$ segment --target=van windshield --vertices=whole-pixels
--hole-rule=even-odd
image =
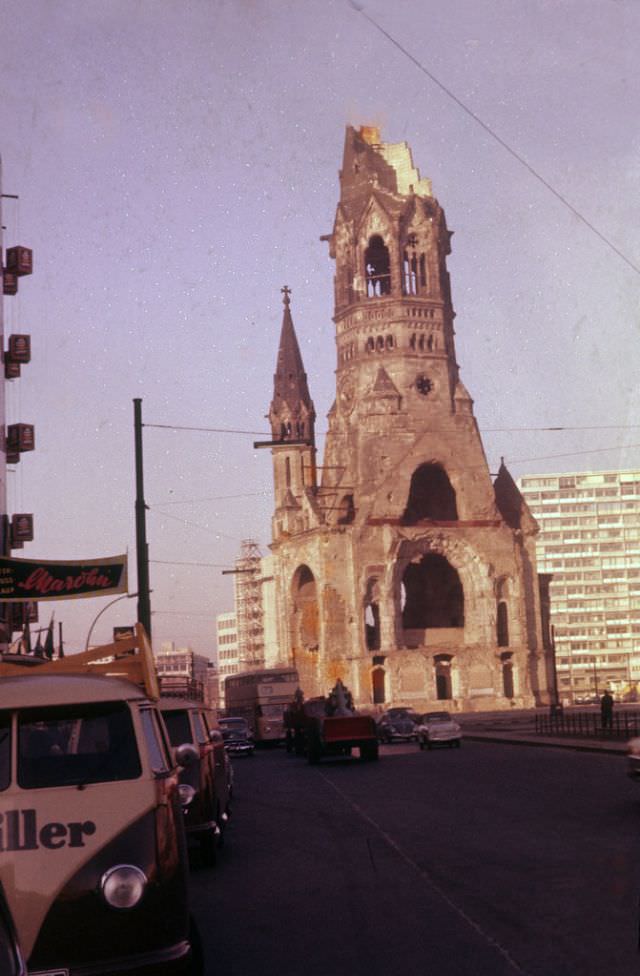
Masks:
[[[101,702],[23,710],[18,717],[18,784],[25,789],[45,788],[134,779],[141,775],[141,765],[130,711],[125,702],[105,703]]]

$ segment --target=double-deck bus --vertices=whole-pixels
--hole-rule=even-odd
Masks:
[[[238,674],[227,677],[225,681],[225,715],[246,718],[257,743],[275,743],[285,740],[285,732],[283,718],[284,709],[290,704],[299,685],[298,671],[290,667],[257,670]]]

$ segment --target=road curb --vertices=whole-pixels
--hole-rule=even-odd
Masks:
[[[598,743],[593,741],[583,742],[573,739],[568,741],[559,739],[537,738],[526,738],[501,734],[465,732],[463,728],[463,739],[470,740],[538,747],[559,748],[585,752],[598,752],[622,756],[626,755],[626,744],[616,744]]]

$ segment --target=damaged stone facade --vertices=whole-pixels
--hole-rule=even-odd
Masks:
[[[454,314],[446,262],[452,236],[428,180],[420,178],[406,143],[382,144],[377,128],[347,128],[339,199],[333,232],[326,239],[335,262],[336,400],[331,409],[323,463],[317,467],[314,429],[315,414],[291,316],[289,290],[284,288],[284,315],[270,413],[275,495],[272,544],[281,660],[296,665],[306,696],[323,694],[341,677],[360,706],[410,705],[419,710],[447,707],[470,711],[547,703],[551,669],[548,628],[541,623],[548,586],[540,588],[534,555],[537,526],[504,463],[493,483],[473,411],[473,403],[460,378],[454,347]]]

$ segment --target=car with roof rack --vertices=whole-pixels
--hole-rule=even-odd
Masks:
[[[20,946],[30,976],[110,976],[114,972],[135,976],[201,976],[203,968],[198,936],[188,911],[186,842],[179,792],[178,769],[195,761],[195,749],[188,745],[172,753],[157,704],[157,686],[150,647],[140,625],[130,639],[27,669],[4,659],[0,666],[0,882],[7,905],[0,926]]]

